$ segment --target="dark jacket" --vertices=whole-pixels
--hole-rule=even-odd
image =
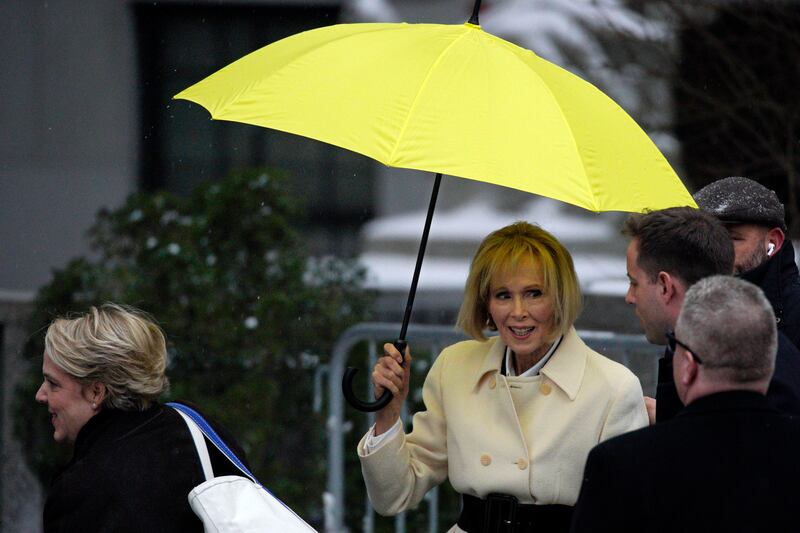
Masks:
[[[786,240],[777,254],[754,269],[743,273],[740,277],[755,284],[761,288],[772,305],[775,313],[779,331],[783,332],[795,346],[800,348],[800,276],[795,260],[795,253],[791,241]]]
[[[157,405],[147,410],[133,412],[105,409],[90,419],[80,431],[75,442],[73,458],[53,480],[44,509],[44,532],[49,533],[64,532],[154,533],[203,532],[203,526],[189,506],[187,496],[193,487],[205,481],[195,447],[185,422],[171,407]],[[215,476],[239,474],[238,470],[211,444],[207,442]],[[222,428],[214,423],[214,428],[240,458],[244,459],[241,449]]]
[[[776,355],[775,368],[767,395],[768,402],[779,411],[788,414],[800,415],[800,352],[790,340],[783,334],[778,332],[778,350]],[[656,422],[660,423],[672,419],[683,407],[675,388],[672,371],[672,363],[666,355],[659,360],[658,371],[658,381],[656,395]]]
[[[598,445],[589,454],[580,495],[575,508],[572,532],[779,532],[797,530],[797,481],[800,477],[800,419],[779,413],[772,408],[763,396],[753,392],[735,391],[715,394],[694,400],[673,420],[616,437]]]

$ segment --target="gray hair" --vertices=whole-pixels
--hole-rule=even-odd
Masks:
[[[108,303],[98,307],[91,307],[88,312],[75,318],[58,318],[51,323],[45,336],[45,352],[56,366],[83,384],[99,382],[105,385],[107,391],[104,406],[125,410],[144,410],[154,403],[160,395],[169,389],[169,381],[165,374],[167,357],[165,337],[161,329],[150,316],[134,308]]]
[[[676,327],[680,334],[679,338],[693,349],[702,361],[702,366],[728,381],[736,383],[747,383],[768,378],[773,373],[777,348],[777,331],[774,313],[771,305],[759,287],[749,282],[730,276],[717,275],[700,280],[687,291]]]

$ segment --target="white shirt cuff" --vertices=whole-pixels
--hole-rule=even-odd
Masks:
[[[392,436],[399,432],[401,428],[401,420],[399,417],[394,425],[382,434],[377,436],[374,434],[375,428],[375,424],[370,428],[366,436],[364,443],[364,450],[366,456],[378,450],[384,444],[390,440]]]

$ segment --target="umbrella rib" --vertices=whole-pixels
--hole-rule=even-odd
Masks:
[[[441,62],[443,58],[453,46],[466,36],[466,31],[455,39],[438,55],[436,59],[429,68],[417,92],[411,105],[398,135],[388,161],[394,164],[397,151],[406,132],[411,117],[416,107],[422,93],[427,85],[430,78],[437,65]]]
[[[594,212],[601,212],[597,202],[597,197],[592,180],[589,179],[585,161],[580,152],[572,126],[563,111],[562,106],[558,105],[556,107],[563,120],[570,132],[570,139],[583,171],[583,178],[589,187],[593,192],[591,199]],[[556,102],[559,102],[549,85],[544,84],[547,91]]]
[[[583,171],[583,177],[594,193],[594,188],[590,179],[589,181],[585,162],[578,147],[572,126],[564,113],[560,104],[553,107],[555,107],[562,118],[563,122],[570,131],[570,139]],[[518,49],[530,54],[542,61],[546,61],[530,50],[522,49],[510,43],[503,43],[508,49],[510,44],[513,48],[514,56],[527,67],[527,63],[518,55]],[[550,86],[546,83],[541,84],[553,100],[558,104],[558,99]],[[596,195],[592,194],[591,200],[594,212],[600,212],[600,208],[598,205]],[[551,64],[556,68],[562,68],[550,62],[546,62]],[[533,72],[534,76],[537,73]]]

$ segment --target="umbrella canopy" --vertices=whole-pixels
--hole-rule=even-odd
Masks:
[[[304,32],[266,46],[234,62],[175,96],[203,105],[215,119],[254,124],[305,136],[361,153],[389,166],[423,170],[496,184],[561,200],[594,211],[640,211],[695,203],[663,155],[633,119],[611,99],[584,80],[522,48],[483,31],[478,24],[461,24],[339,24]]]

